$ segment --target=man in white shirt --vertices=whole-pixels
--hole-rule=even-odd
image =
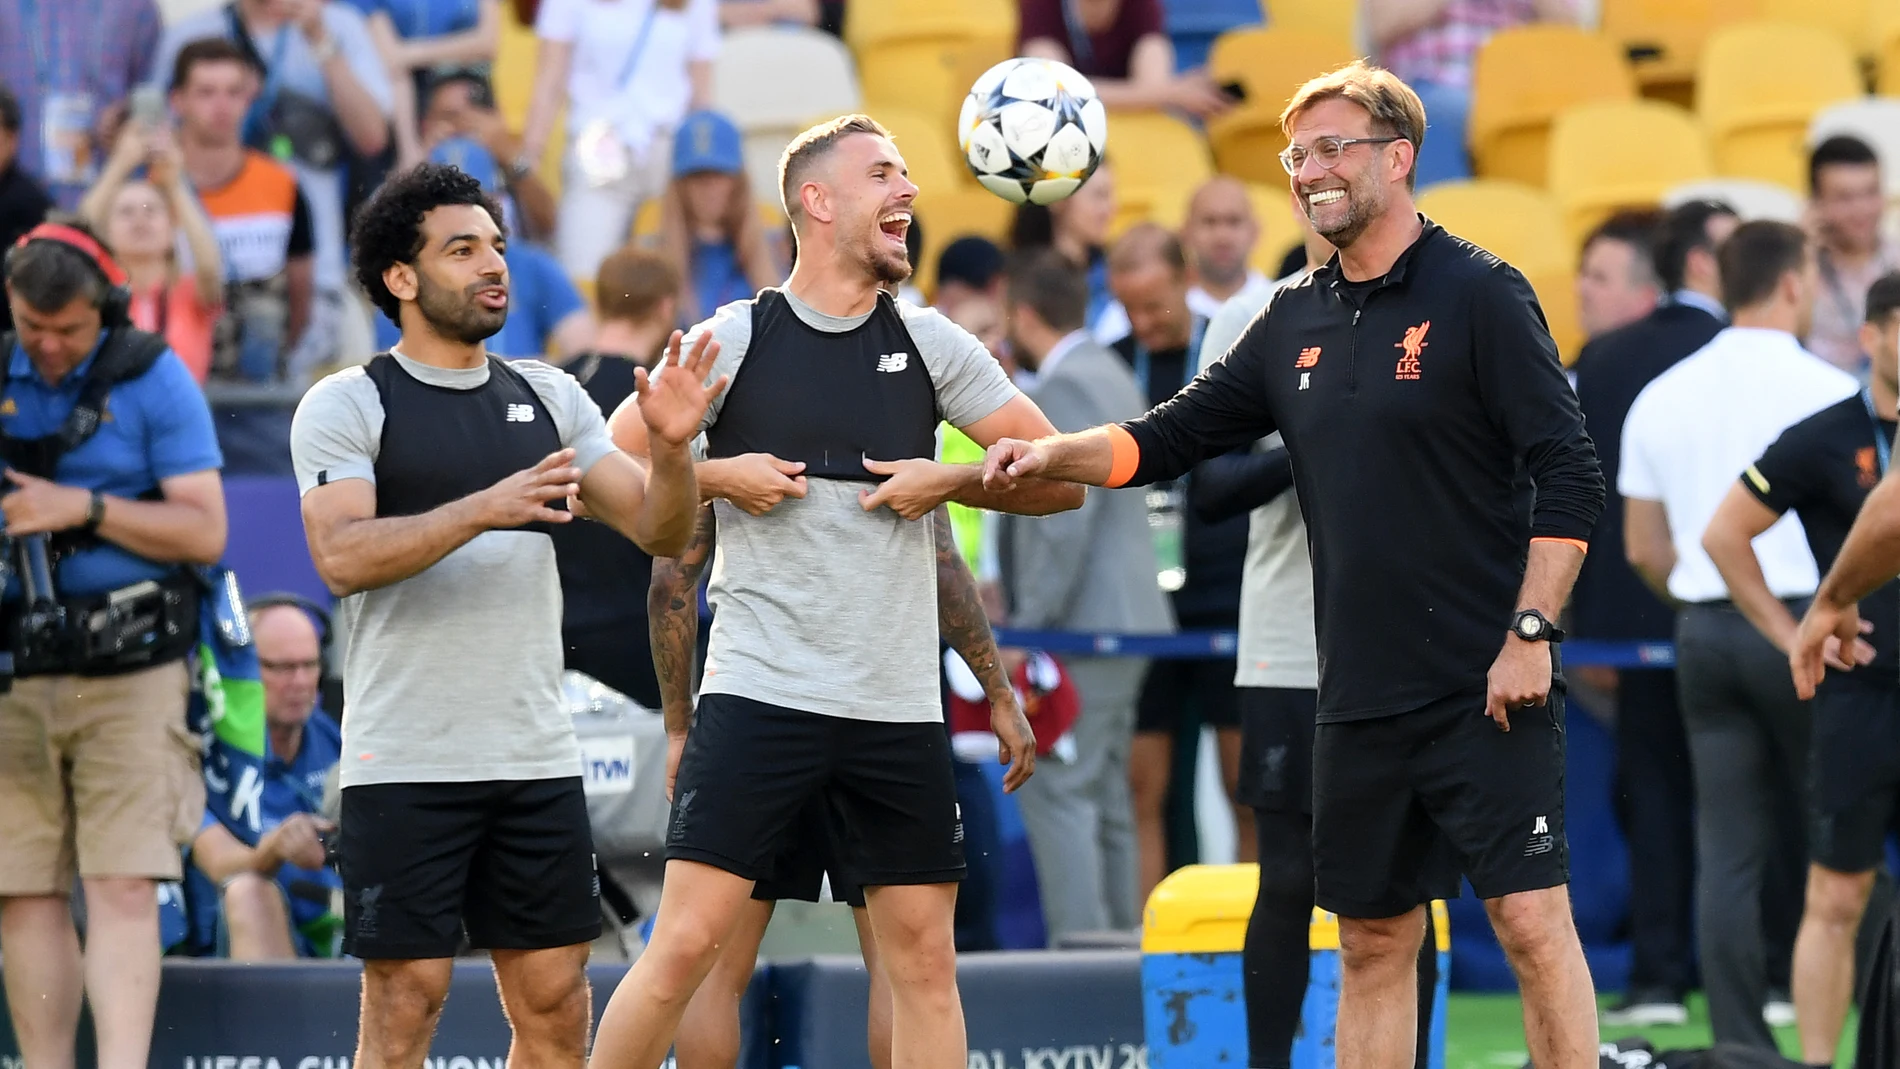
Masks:
[[[1734,480],[1785,428],[1857,392],[1857,381],[1808,352],[1799,341],[1810,325],[1818,283],[1816,260],[1803,232],[1786,224],[1758,220],[1737,228],[1718,251],[1723,297],[1733,325],[1642,390],[1624,426],[1618,489],[1625,499],[1626,552],[1638,573],[1664,598],[1680,603],[1676,641],[1678,678],[1696,785],[1698,815],[1698,945],[1715,1039],[1774,1050],[1774,1039],[1761,1014],[1769,990],[1762,916],[1763,887],[1789,865],[1799,871],[1803,854],[1779,838],[1789,813],[1804,813],[1809,725],[1780,655],[1732,604],[1721,575],[1701,545],[1703,531]],[[1776,597],[1792,602],[1811,596],[1819,583],[1815,564],[1797,519],[1788,515],[1753,541],[1767,586]]]
[[[1192,195],[1179,237],[1188,261],[1191,282],[1187,305],[1194,316],[1210,319],[1228,302],[1246,295],[1257,310],[1276,287],[1269,278],[1249,266],[1250,257],[1260,237],[1260,227],[1244,184],[1231,176],[1217,176],[1207,181]]]

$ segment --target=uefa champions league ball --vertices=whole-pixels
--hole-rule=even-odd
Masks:
[[[1069,196],[1090,177],[1102,160],[1107,134],[1107,113],[1090,82],[1067,64],[1040,58],[1013,58],[991,68],[979,78],[964,101],[958,123],[959,146],[970,169],[984,188],[1013,203],[1047,205]]]

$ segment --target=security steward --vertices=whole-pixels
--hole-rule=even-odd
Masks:
[[[1303,211],[1338,254],[1309,277],[1282,290],[1228,353],[1173,398],[1133,422],[1032,442],[1002,441],[986,457],[985,482],[999,489],[1026,475],[1119,487],[1176,478],[1199,462],[1279,430],[1288,449],[1311,543],[1320,674],[1313,765],[1314,857],[1318,906],[1340,915],[1343,974],[1337,1059],[1341,1069],[1410,1064],[1416,1040],[1415,964],[1428,900],[1456,895],[1461,871],[1483,901],[1521,986],[1531,1060],[1543,1069],[1584,1069],[1597,1064],[1596,1006],[1567,896],[1562,699],[1551,643],[1563,637],[1553,623],[1575,579],[1604,494],[1600,468],[1537,301],[1520,272],[1416,213],[1411,186],[1426,115],[1416,93],[1389,72],[1358,62],[1305,84],[1282,115],[1290,146],[1281,156]]]
[[[146,1064],[156,999],[160,948],[156,883],[181,877],[181,849],[205,811],[197,742],[186,726],[187,654],[197,641],[198,582],[186,565],[217,563],[228,534],[218,448],[208,407],[184,364],[159,337],[130,328],[125,274],[81,223],[49,222],[30,230],[5,256],[5,283],[16,332],[0,336],[8,364],[0,405],[0,453],[6,462],[0,559],[7,579],[0,607],[0,684],[0,903],[0,942],[5,948],[8,1004],[27,1064],[70,1062],[82,992],[91,1005],[101,1065]],[[88,927],[83,961],[69,906],[75,874],[83,881]]]

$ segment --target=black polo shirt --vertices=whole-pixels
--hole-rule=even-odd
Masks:
[[[1876,421],[1862,395],[1856,394],[1788,427],[1741,476],[1741,484],[1768,509],[1778,515],[1793,510],[1800,521],[1820,573],[1825,575],[1831,568],[1868,494],[1881,478],[1876,440]],[[1860,616],[1873,622],[1876,630],[1867,638],[1877,653],[1874,661],[1859,672],[1875,671],[1890,683],[1900,672],[1900,635],[1893,629],[1900,624],[1900,583],[1888,582],[1861,602]],[[1896,421],[1879,419],[1879,431],[1890,449],[1895,437]]]
[[[1535,295],[1519,271],[1425,219],[1422,234],[1379,279],[1354,284],[1343,279],[1337,259],[1281,292],[1229,353],[1168,402],[1124,426],[1139,455],[1127,485],[1176,477],[1202,460],[1280,430],[1290,453],[1313,561],[1322,722],[1401,714],[1484,682],[1517,607],[1529,540],[1547,537],[1585,545],[1605,496],[1599,464]]]

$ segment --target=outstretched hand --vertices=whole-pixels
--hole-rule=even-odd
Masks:
[[[1838,670],[1850,670],[1858,663],[1865,663],[1871,659],[1872,649],[1859,635],[1871,632],[1872,627],[1859,617],[1857,605],[1834,607],[1817,598],[1802,619],[1788,654],[1796,692],[1803,701],[1812,698],[1830,666]]]
[[[652,441],[676,448],[683,446],[698,434],[707,410],[729,383],[729,376],[722,376],[708,387],[706,381],[714,366],[719,352],[719,343],[712,339],[710,331],[701,332],[688,354],[681,353],[682,333],[676,330],[670,338],[666,352],[650,376],[645,369],[636,369],[635,382],[639,410]]]

